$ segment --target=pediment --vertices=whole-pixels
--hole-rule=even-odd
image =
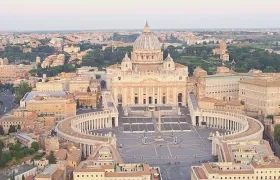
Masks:
[[[142,83],[158,83],[159,81],[155,79],[151,78],[149,78],[144,80],[143,79]]]

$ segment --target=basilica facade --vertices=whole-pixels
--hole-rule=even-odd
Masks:
[[[121,63],[110,66],[106,69],[107,73],[107,88],[112,92],[115,102],[124,106],[137,104],[142,105],[160,105],[164,104],[173,105],[186,105],[187,93],[188,71],[188,67],[174,62],[171,56],[169,54],[164,60],[163,57],[162,46],[158,39],[151,31],[147,23],[146,24],[142,33],[136,40],[133,46],[133,51],[130,59],[128,54],[126,54]]]

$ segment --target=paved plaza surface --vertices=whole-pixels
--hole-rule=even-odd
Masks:
[[[124,127],[127,123],[127,117],[123,118],[119,117],[119,127],[111,129],[104,129],[92,131],[96,133],[104,133],[113,132],[117,138],[117,148],[125,163],[147,163],[153,166],[159,166],[161,169],[162,176],[164,180],[171,180],[190,179],[191,172],[190,167],[194,165],[201,165],[201,163],[214,160],[211,154],[211,142],[207,138],[211,132],[215,132],[216,130],[205,129],[192,126],[190,120],[187,109],[183,109],[182,111],[185,117],[181,122],[176,122],[179,127],[181,123],[185,124],[189,129],[188,131],[172,131],[166,132],[162,131],[160,134],[156,131],[150,132],[149,131],[135,132],[124,131]],[[143,117],[140,124],[142,124],[143,119],[147,120],[148,118]],[[170,123],[170,119],[167,119],[167,123]],[[160,136],[160,140],[156,140],[158,136]],[[122,116],[121,110],[119,115]],[[182,117],[178,118],[182,120]],[[131,121],[135,122],[135,119]]]

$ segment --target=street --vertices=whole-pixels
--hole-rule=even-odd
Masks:
[[[11,110],[15,107],[14,101],[14,97],[13,93],[7,90],[6,91],[0,92],[0,117],[2,116]]]

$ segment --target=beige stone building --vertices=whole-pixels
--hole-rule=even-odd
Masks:
[[[272,179],[280,179],[280,162],[278,157],[274,156],[273,152],[270,147],[269,142],[262,140],[260,141],[254,141],[236,142],[224,143],[221,148],[218,154],[218,162],[208,163],[203,163],[202,166],[193,166],[191,169],[191,180],[203,180],[209,179],[213,180],[228,179],[247,179],[251,180]]]
[[[78,166],[81,160],[81,154],[82,156],[81,150],[72,145],[73,146],[70,146],[66,149],[59,149],[55,151],[54,152],[55,156],[58,161],[60,161],[64,162],[67,167],[69,167],[74,168]]]
[[[54,80],[56,81],[41,82],[37,82],[36,85],[36,91],[44,92],[53,91],[65,91],[67,89],[68,85],[69,84],[65,81],[61,80]]]
[[[44,140],[44,145],[46,153],[49,154],[51,151],[55,151],[59,149],[59,142],[57,137],[53,137],[49,136],[50,137],[46,137]]]
[[[127,53],[121,63],[122,64],[116,64],[111,66],[106,69],[107,73],[107,88],[112,92],[115,102],[123,105],[136,104],[180,104],[185,105],[187,97],[188,67],[174,62],[170,54],[164,61],[163,57],[162,46],[156,36],[151,32],[150,27],[146,23],[142,34],[138,37],[133,46],[133,51],[130,59]]]
[[[97,146],[94,152],[90,155],[86,161],[82,161],[75,169],[73,172],[73,180],[89,180],[93,179],[104,180],[130,180],[134,179],[141,180],[159,180],[159,176],[155,177],[153,173],[148,164],[127,164],[123,163],[121,158],[119,154],[116,149],[112,145],[106,144],[101,144]]]
[[[73,93],[74,92],[87,92],[88,87],[90,87],[91,83],[93,80],[93,79],[85,77],[74,77],[76,78],[72,78],[69,82],[69,92]]]
[[[61,54],[57,55],[57,56],[54,60],[50,66],[53,67],[57,66],[61,66],[64,65],[65,59],[65,55],[64,54]]]
[[[65,45],[67,46],[64,46],[63,50],[68,53],[70,54],[73,53],[78,53],[80,51],[80,47],[71,45],[72,46]]]
[[[8,131],[11,125],[14,126],[18,127],[19,124],[22,130],[23,129],[31,129],[35,126],[33,126],[33,122],[37,119],[37,114],[33,112],[28,112],[22,114],[18,114],[17,111],[15,114],[7,115],[8,116],[3,116],[0,120],[0,125],[2,126],[5,133],[8,133]]]
[[[39,173],[39,174],[35,176],[35,180],[65,180],[66,178],[66,167],[64,163],[65,162],[59,162],[56,164],[52,164],[47,167],[44,171]]]
[[[42,115],[55,115],[57,121],[60,120],[64,119],[64,118],[76,115],[76,103],[72,95],[68,94],[70,95],[62,96],[61,96],[39,95],[34,97],[25,102],[27,111],[34,111]]]
[[[246,110],[253,111],[258,111],[264,115],[279,115],[280,113],[280,79],[278,78],[264,79],[259,78],[256,78],[252,79],[244,79],[240,80],[239,91],[239,99],[244,103]]]
[[[239,81],[244,78],[253,78],[249,75],[245,75],[236,73],[227,68],[228,67],[220,66],[222,67],[217,67],[217,71],[216,74],[212,75],[207,75],[206,71],[200,68],[196,68],[194,71],[194,75],[193,78],[195,82],[194,83],[195,90],[194,92],[196,95],[198,99],[200,99],[206,97],[224,101],[227,101],[238,100],[239,94]]]
[[[76,101],[79,101],[79,104],[83,106],[94,107],[98,104],[100,95],[100,92],[95,93],[93,92],[76,92],[75,94],[74,92],[74,97]]]
[[[241,102],[237,100],[228,101],[224,101],[211,98],[205,97],[200,99],[199,98],[198,104],[199,108],[203,109],[216,110],[229,111],[240,112],[244,112],[245,109],[243,104],[241,104]]]
[[[69,74],[72,76],[67,76],[66,74],[62,74],[61,77],[55,77],[46,81],[42,82],[38,82],[36,83],[36,87],[34,90],[41,92],[61,91],[69,91],[70,93],[79,92],[87,92],[88,88],[90,88],[90,92],[98,93],[96,92],[100,90],[100,81],[94,78],[85,76],[76,76],[73,74]]]
[[[0,65],[0,81],[5,81],[3,82],[8,81],[15,80],[17,77],[16,71],[16,67],[13,65]]]

